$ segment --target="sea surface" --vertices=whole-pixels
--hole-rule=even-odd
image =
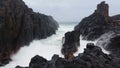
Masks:
[[[31,42],[29,46],[25,46],[20,49],[17,54],[13,55],[12,57],[12,61],[10,63],[3,67],[0,67],[1,68],[14,68],[18,65],[25,67],[25,66],[29,66],[29,63],[32,57],[36,56],[34,55],[38,55],[42,56],[48,60],[50,60],[54,54],[58,54],[60,57],[64,57],[63,56],[61,53],[62,42],[62,38],[66,32],[71,31],[73,30],[75,25],[77,25],[77,23],[71,22],[67,23],[60,23],[59,28],[56,32],[57,33],[45,39],[39,40],[35,40],[32,42]],[[80,36],[80,46],[78,52],[75,53],[75,55],[79,55],[78,54],[83,52],[85,47],[86,47],[86,44],[91,42],[96,43],[96,41],[90,41],[82,40]],[[108,52],[103,49],[103,50],[106,54]]]

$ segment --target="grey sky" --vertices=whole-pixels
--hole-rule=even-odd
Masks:
[[[33,8],[34,11],[37,12],[43,13],[49,15],[53,16],[55,19],[55,20],[60,21],[65,21],[69,22],[69,21],[73,22],[77,21],[78,22],[83,18],[90,15],[92,13],[93,13],[96,8],[96,5],[104,0],[22,0],[30,7]],[[104,1],[106,1],[106,3],[108,3],[110,7],[110,15],[112,15],[119,14],[120,12],[120,0],[105,0]]]

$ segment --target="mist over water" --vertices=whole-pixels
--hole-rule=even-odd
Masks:
[[[24,66],[29,66],[29,63],[32,57],[36,56],[34,55],[38,55],[42,56],[48,60],[50,60],[54,54],[58,54],[60,57],[64,57],[63,56],[61,53],[62,42],[62,38],[66,32],[71,31],[73,30],[75,25],[78,25],[75,23],[68,23],[70,24],[66,23],[67,24],[63,23],[65,24],[60,24],[60,26],[56,33],[57,34],[55,34],[51,36],[46,39],[39,40],[35,40],[32,42],[31,43],[29,46],[25,46],[20,49],[18,53],[12,56],[12,61],[7,65],[3,67],[0,67],[1,68],[14,68],[18,65],[22,66],[26,67]],[[91,42],[93,41],[89,41],[81,40],[80,42],[80,46],[78,52],[74,54],[77,55],[79,54],[77,53],[81,53],[83,52],[85,47],[87,46],[85,45],[89,42]],[[95,41],[93,42],[94,44],[95,42]],[[104,51],[104,52],[108,53],[105,51]]]

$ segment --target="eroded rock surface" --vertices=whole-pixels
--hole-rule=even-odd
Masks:
[[[78,50],[78,46],[80,46],[80,38],[79,40],[80,36],[80,33],[79,35],[78,31],[73,31],[65,33],[65,42],[63,43],[61,51],[65,58],[69,60],[73,58],[75,56],[73,54]]]
[[[101,3],[97,5],[97,8],[94,12],[94,13],[89,16],[84,18],[75,28],[75,30],[79,30],[79,31],[83,37],[83,39],[90,40],[94,40],[98,39],[101,35],[110,31],[114,31],[114,30],[118,31],[120,28],[120,24],[119,19],[120,21],[120,15],[116,15],[111,17],[109,15],[109,8],[108,4],[104,3],[106,2],[105,1],[101,2]]]
[[[118,56],[120,56],[120,33],[118,33],[111,31],[113,32],[109,32],[104,34],[99,38],[97,43],[95,43],[99,46],[101,46],[112,54]]]
[[[19,50],[20,47],[25,45],[29,45],[30,42],[35,39],[40,39],[45,38],[53,34],[55,34],[56,29],[57,31],[58,26],[57,22],[50,16],[49,16],[42,14],[33,12],[33,11],[30,7],[29,9],[22,0],[0,0],[0,65],[3,65],[9,62],[10,56]]]

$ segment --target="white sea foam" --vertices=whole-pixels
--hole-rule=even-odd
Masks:
[[[16,68],[14,67],[18,65],[23,66],[28,66],[31,59],[33,57],[36,55],[38,55],[42,56],[47,59],[50,60],[53,55],[56,54],[60,55],[62,58],[63,56],[61,53],[62,41],[62,37],[63,37],[65,32],[73,30],[73,29],[75,25],[71,24],[73,25],[60,25],[60,28],[58,30],[56,34],[51,36],[46,39],[39,40],[35,40],[28,46],[22,47],[17,54],[13,55],[12,58],[13,61],[12,61],[7,65],[3,67],[0,68]],[[75,55],[79,54],[77,53],[82,53],[84,51],[84,47],[85,48],[87,43],[92,42],[90,41],[81,40],[80,43],[81,43],[78,51]],[[95,43],[94,41],[93,43]]]

